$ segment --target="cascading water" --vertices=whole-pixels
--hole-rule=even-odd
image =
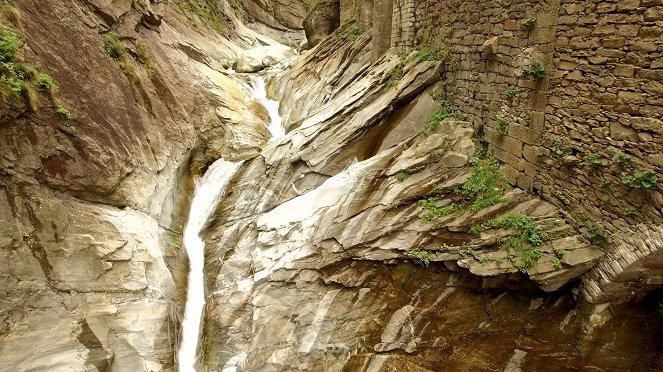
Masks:
[[[188,219],[184,232],[184,245],[189,258],[190,266],[187,289],[187,296],[184,319],[182,325],[181,341],[178,352],[178,366],[180,372],[196,372],[195,366],[197,362],[198,347],[201,331],[205,301],[204,271],[204,243],[199,235],[224,192],[228,183],[241,166],[244,161],[234,163],[220,159],[214,162],[197,184]],[[284,136],[285,132],[282,128],[278,102],[267,98],[264,78],[251,78],[249,90],[260,103],[265,107],[269,114],[270,122],[268,128],[274,140]]]

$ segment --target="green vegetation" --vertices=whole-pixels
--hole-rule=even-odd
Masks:
[[[457,193],[463,195],[467,201],[471,202],[470,209],[475,212],[482,209],[505,201],[504,192],[510,188],[500,168],[499,162],[495,160],[485,159],[478,161],[474,169],[472,174]]]
[[[556,250],[555,251],[555,255],[552,259],[552,263],[554,268],[557,270],[561,269],[564,254],[564,250],[558,249]]]
[[[586,155],[584,160],[587,165],[592,167],[596,167],[604,165],[604,160],[600,155],[596,153],[591,152]]]
[[[398,83],[404,76],[403,68],[404,66],[401,62],[400,64],[394,67],[387,72],[388,79],[386,85],[387,88],[395,87]]]
[[[20,30],[23,30],[22,20],[22,16],[20,12],[17,8],[13,6],[9,0],[0,0],[0,16],[10,24]]]
[[[150,71],[154,70],[154,63],[151,57],[151,54],[149,50],[149,47],[145,41],[139,41],[136,46],[137,61],[147,70]]]
[[[639,210],[637,208],[630,206],[626,207],[625,207],[624,211],[625,215],[630,217],[639,216],[640,214]]]
[[[509,124],[509,122],[505,119],[501,117],[497,117],[497,121],[496,132],[501,135],[503,136],[508,134]]]
[[[184,15],[191,24],[193,28],[198,29],[201,24],[221,34],[226,35],[226,19],[218,3],[214,0],[180,0],[175,4],[180,12]],[[241,1],[236,0],[232,0],[228,2],[236,12],[241,13],[243,9]]]
[[[433,252],[428,250],[423,250],[418,248],[413,250],[408,253],[409,256],[417,259],[426,267],[428,267],[432,259],[434,259],[437,255],[437,254]]]
[[[20,45],[20,41],[14,32],[10,28],[4,27],[0,29],[0,63],[10,63],[18,61],[18,52]]]
[[[62,106],[58,106],[55,111],[61,118],[67,120],[67,121],[73,118],[73,115],[66,107]]]
[[[543,240],[538,228],[531,217],[517,213],[512,213],[483,223],[472,227],[471,232],[476,233],[495,228],[501,228],[515,230],[518,235],[512,235],[500,238],[499,242],[508,249],[509,253],[507,257],[512,263],[516,263],[519,256],[521,263],[519,268],[523,273],[533,266],[542,254],[541,247]]]
[[[102,36],[104,43],[104,47],[107,55],[113,59],[118,60],[126,53],[126,47],[120,38],[119,34],[111,30]]]
[[[118,62],[120,68],[124,74],[132,84],[136,84],[140,79],[136,63],[143,67],[150,73],[154,68],[154,63],[151,57],[148,45],[143,41],[139,41],[136,46],[135,61],[126,45],[122,41],[118,33],[111,31],[103,35],[104,47],[107,55]]]
[[[35,82],[38,88],[47,90],[56,91],[59,89],[58,85],[56,84],[54,80],[50,75],[43,73],[38,73],[35,78]]]
[[[663,317],[663,303],[659,303],[657,308],[657,312]]]
[[[508,101],[512,102],[518,95],[518,92],[512,86],[505,91],[505,95]]]
[[[571,150],[562,140],[558,140],[553,143],[553,150],[556,155],[561,156],[565,156],[569,154],[570,154]]]
[[[436,92],[432,92],[431,95],[439,104],[440,102],[440,107],[432,114],[428,117],[425,124],[424,131],[427,133],[433,132],[439,125],[442,121],[448,118],[456,116],[452,106],[449,103],[442,95]]]
[[[615,153],[613,157],[613,162],[614,162],[624,167],[630,164],[631,162],[632,156],[631,156],[620,151],[620,152]]]
[[[405,171],[399,171],[396,175],[396,179],[400,182],[404,182],[409,176],[409,174]]]
[[[622,183],[633,188],[643,190],[650,190],[657,189],[658,175],[652,170],[644,170],[631,175],[623,175],[621,178]]]
[[[352,24],[350,27],[346,28],[344,32],[336,35],[336,41],[344,43],[349,41],[353,41],[357,39],[359,35],[359,30],[357,26],[357,25]]]
[[[598,245],[608,241],[608,236],[605,230],[601,226],[597,225],[593,225],[586,229],[585,235],[592,244]]]
[[[571,203],[568,197],[564,192],[560,190],[556,190],[554,193],[555,197],[557,197],[562,203],[566,205],[570,205]]]
[[[451,203],[441,207],[437,207],[438,197],[431,197],[419,201],[418,204],[425,212],[421,217],[422,223],[428,223],[440,217],[446,216],[460,209],[460,206],[455,203]]]
[[[530,31],[535,29],[537,24],[537,19],[536,17],[532,17],[527,19],[522,22],[522,27],[525,29]]]
[[[7,27],[0,27],[0,99],[6,103],[17,97],[23,97],[30,110],[35,111],[41,106],[38,88],[48,90],[52,98],[55,99],[54,95],[57,91],[57,84],[49,75],[39,72],[37,68],[29,64],[24,63],[19,60],[18,53],[21,46],[21,42],[19,38],[13,30]]]
[[[604,179],[603,177],[600,183],[600,185],[602,188],[606,188],[609,187],[612,183],[608,178],[604,177]]]
[[[538,80],[544,79],[545,75],[545,67],[542,62],[538,62],[533,62],[533,63],[526,67],[524,71],[526,75],[528,75]]]

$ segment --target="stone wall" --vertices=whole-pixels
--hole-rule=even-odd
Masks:
[[[623,239],[639,232],[642,226],[655,229],[662,223],[663,194],[656,187],[647,191],[648,174],[663,179],[663,0],[518,0],[495,6],[493,2],[453,0],[365,0],[385,11],[387,1],[391,3],[393,11],[391,30],[378,17],[374,19],[374,56],[379,56],[389,40],[392,52],[398,53],[415,48],[439,52],[447,61],[444,94],[461,118],[472,122],[484,130],[490,153],[505,164],[505,173],[512,184],[540,195],[569,212],[569,217],[579,225],[594,229],[593,233],[613,238],[605,245],[608,252],[617,252],[620,246],[638,245],[638,240]],[[635,270],[639,275],[627,275],[633,283],[647,279],[648,270]],[[616,277],[637,261],[627,260],[614,273]],[[542,67],[539,78],[535,76],[537,67]],[[649,256],[643,251],[638,256],[644,258]]]

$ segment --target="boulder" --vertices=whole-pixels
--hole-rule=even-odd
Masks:
[[[248,50],[241,54],[234,65],[235,71],[242,73],[253,73],[279,64],[288,65],[290,60],[296,55],[296,51],[290,47],[282,45],[275,45],[269,46],[260,47]]]
[[[333,33],[340,25],[340,0],[320,0],[315,6],[310,13],[304,20],[303,24],[309,48],[312,48],[318,44],[326,37]]]

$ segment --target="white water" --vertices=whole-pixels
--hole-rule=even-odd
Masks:
[[[280,138],[284,136],[285,132],[282,126],[282,119],[279,113],[279,102],[268,98],[267,97],[265,80],[260,77],[251,79],[249,86],[251,92],[258,101],[265,107],[269,114],[270,122],[268,129],[272,135],[272,140]]]
[[[204,267],[204,243],[199,235],[224,192],[228,183],[244,162],[233,163],[220,159],[215,161],[201,179],[197,182],[195,194],[192,202],[188,220],[184,232],[184,245],[188,255],[190,264],[190,270],[188,278],[187,295],[184,318],[182,325],[181,341],[178,352],[178,366],[180,372],[195,372],[198,353],[198,345],[200,337],[202,324],[202,317],[205,304]],[[281,125],[278,102],[267,98],[265,88],[265,81],[261,78],[253,78],[249,86],[250,91],[258,101],[262,103],[269,113],[270,121],[268,128],[273,140],[283,137],[285,133]]]

